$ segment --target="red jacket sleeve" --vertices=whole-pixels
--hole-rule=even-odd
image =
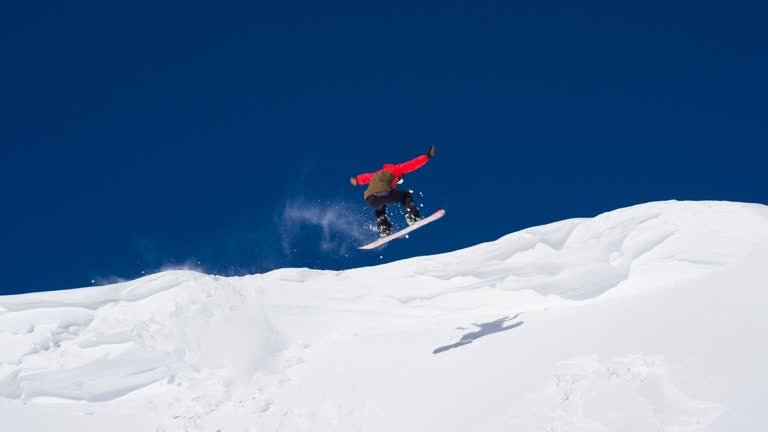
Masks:
[[[398,177],[402,175],[416,170],[426,164],[429,159],[426,155],[421,155],[407,162],[400,164],[394,166],[395,170],[394,174]]]
[[[360,185],[369,183],[375,174],[376,173],[364,173],[366,174],[361,174],[356,177],[358,184]]]

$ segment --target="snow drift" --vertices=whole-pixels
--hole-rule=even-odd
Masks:
[[[226,278],[185,271],[164,272],[129,282],[100,287],[0,297],[0,424],[3,430],[222,431],[423,431],[427,430],[672,431],[759,430],[768,419],[763,409],[768,351],[764,340],[768,251],[768,207],[753,204],[672,201],[639,205],[587,219],[573,219],[516,232],[493,242],[450,253],[341,272],[290,268],[248,277]]]

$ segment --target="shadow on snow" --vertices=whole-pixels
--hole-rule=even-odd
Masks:
[[[490,322],[477,324],[478,323],[473,323],[474,326],[479,327],[479,330],[468,333],[463,335],[458,342],[437,348],[432,353],[436,354],[465,345],[469,344],[478,338],[508,330],[518,327],[524,323],[524,321],[517,322],[504,327],[505,323],[515,320],[520,314],[520,312],[511,318],[507,316],[501,318]]]

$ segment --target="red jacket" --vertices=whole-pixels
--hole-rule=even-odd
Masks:
[[[421,155],[411,160],[400,164],[385,164],[379,171],[385,170],[394,174],[395,180],[392,185],[393,189],[397,183],[398,178],[405,174],[416,170],[426,164],[429,159],[426,155]],[[368,184],[376,173],[376,172],[370,173],[361,174],[356,177],[358,184]]]
[[[356,176],[357,185],[367,184],[375,180],[368,188],[364,194],[365,200],[371,195],[381,192],[393,190],[396,186],[397,182],[402,175],[416,170],[423,166],[430,158],[425,155],[421,155],[409,161],[401,164],[385,164],[379,171],[372,173],[367,173]],[[377,175],[384,171],[388,172],[392,174],[391,181],[388,175]],[[391,182],[391,184],[384,183],[385,179]]]

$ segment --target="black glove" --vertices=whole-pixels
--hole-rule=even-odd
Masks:
[[[435,152],[435,148],[433,144],[429,149],[426,154],[427,157],[431,159],[434,156]]]

